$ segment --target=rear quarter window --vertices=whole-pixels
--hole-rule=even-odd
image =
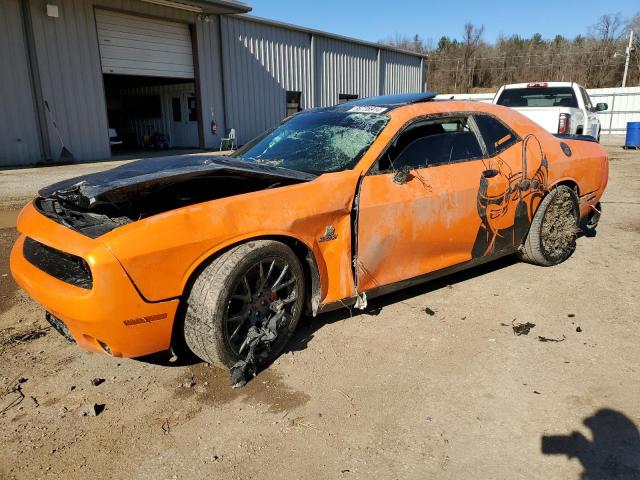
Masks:
[[[508,148],[519,140],[517,135],[499,120],[489,115],[476,115],[475,120],[486,147],[489,156],[493,156]]]

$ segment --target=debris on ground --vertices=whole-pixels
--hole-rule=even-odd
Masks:
[[[568,316],[568,318],[575,318],[576,315],[572,313],[570,313],[566,316]]]
[[[28,342],[42,337],[46,335],[47,331],[50,327],[46,327],[44,328],[40,328],[25,332],[17,333],[7,337],[2,344],[7,345],[18,344]]]
[[[428,307],[425,308],[425,313],[429,315],[430,316],[434,316],[436,313],[437,312]]]
[[[8,410],[21,404],[25,397],[24,393],[22,391],[22,384],[28,380],[26,378],[20,377],[13,386],[5,392],[5,395],[15,394],[19,395],[14,398],[11,402],[0,411],[0,415],[4,414]]]
[[[582,331],[581,327],[579,326],[576,327],[576,332],[581,333]]]
[[[169,419],[164,419],[164,420],[161,426],[162,430],[165,435],[170,433],[171,428]]]
[[[566,338],[565,335],[562,335],[562,338],[551,338],[542,336],[538,336],[538,340],[541,342],[553,342],[557,343],[562,342],[567,339]]]
[[[193,376],[183,382],[178,384],[177,387],[180,388],[191,388],[195,386],[196,384],[195,378]]]
[[[514,334],[515,335],[519,336],[524,335],[528,335],[530,332],[535,326],[536,325],[530,322],[522,323],[515,323],[515,319],[514,319],[511,324]]]
[[[105,380],[104,378],[94,378],[91,380],[91,384],[94,386],[98,386],[106,381]]]
[[[104,410],[106,405],[104,404],[91,404],[93,405],[88,405],[83,408],[80,413],[81,416],[90,416],[95,417],[101,414]]]

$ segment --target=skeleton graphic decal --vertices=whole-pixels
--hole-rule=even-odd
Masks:
[[[548,163],[539,140],[533,135],[529,135],[522,140],[521,170],[514,172],[507,162],[503,161],[499,156],[484,162],[486,168],[481,174],[477,200],[477,209],[482,222],[476,237],[472,252],[473,258],[491,254],[520,243],[526,234],[536,209],[542,199],[547,188]]]

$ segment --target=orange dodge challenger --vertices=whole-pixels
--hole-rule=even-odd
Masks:
[[[435,100],[432,93],[367,98],[298,113],[226,158],[207,154],[142,160],[104,172],[64,181],[45,188],[21,213],[17,225],[21,234],[11,254],[11,270],[18,284],[46,309],[48,319],[55,328],[84,349],[133,358],[169,349],[181,338],[200,359],[216,364],[250,369],[273,359],[282,350],[305,310],[313,315],[343,304],[366,308],[366,298],[512,254],[539,265],[556,265],[571,256],[579,229],[595,230],[600,214],[599,200],[608,182],[608,157],[594,138],[583,136],[554,136],[519,113],[504,107],[477,102]]]

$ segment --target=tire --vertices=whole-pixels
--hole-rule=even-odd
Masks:
[[[521,259],[532,264],[543,266],[552,266],[563,262],[572,255],[576,247],[576,237],[578,232],[579,212],[577,195],[572,189],[564,185],[560,185],[549,192],[540,204],[535,214],[527,235],[518,253]]]
[[[246,337],[246,332],[251,325],[259,326],[271,313],[269,309],[275,300],[284,300],[278,297],[287,292],[286,305],[287,321],[278,332],[277,338],[256,357],[257,366],[267,364],[278,356],[292,335],[299,321],[304,305],[304,274],[301,264],[292,249],[280,242],[269,240],[256,240],[234,247],[214,260],[200,272],[188,295],[184,323],[184,338],[189,349],[203,361],[219,366],[230,367],[247,354],[241,355],[239,346]],[[266,276],[264,291],[263,295],[257,295],[262,276]],[[244,316],[248,318],[231,323],[232,319]],[[278,275],[285,279],[276,287]],[[290,277],[296,281],[283,287]],[[272,283],[277,291],[273,292],[268,286]]]

